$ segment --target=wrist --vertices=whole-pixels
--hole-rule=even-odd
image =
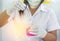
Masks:
[[[40,38],[45,38],[47,34],[47,32],[45,31],[41,33]]]

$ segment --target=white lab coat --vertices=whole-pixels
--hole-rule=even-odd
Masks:
[[[26,17],[29,21],[30,23],[31,21],[32,26],[34,24],[39,25],[39,29],[41,27],[47,31],[48,32],[55,30],[60,29],[56,16],[54,12],[48,5],[42,4],[37,10],[33,16],[31,16],[31,12],[29,10],[28,5],[24,12],[24,16],[26,16]],[[38,38],[34,37],[36,38],[28,37],[25,35],[24,34],[24,38],[22,38],[24,39],[20,38],[19,34],[20,32],[19,31],[17,32],[15,28],[16,27],[12,25],[14,25],[13,18],[12,16],[14,16],[14,17],[18,22],[19,17],[19,13],[16,11],[15,11],[10,15],[12,15],[8,20],[9,22],[4,26],[3,27],[2,29],[1,27],[2,35],[2,41],[43,41],[42,39]],[[18,34],[17,35],[17,33],[18,33]],[[20,40],[20,39],[21,39],[22,40]]]

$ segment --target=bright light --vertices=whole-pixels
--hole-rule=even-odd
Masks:
[[[15,32],[17,32],[17,34],[20,38],[24,39],[24,35],[25,37],[27,35],[27,31],[26,33],[28,27],[30,26],[30,23],[27,17],[20,17],[22,18],[17,18],[14,20]]]

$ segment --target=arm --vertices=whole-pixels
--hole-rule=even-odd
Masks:
[[[6,11],[5,11],[1,13],[0,14],[0,27],[1,27],[7,23],[8,21],[6,20],[10,17],[8,16]]]
[[[55,12],[51,9],[49,12],[50,16],[49,14],[49,20],[47,24],[47,28],[48,26],[47,31],[49,31],[45,38],[42,40],[47,41],[57,41],[57,30],[60,29],[59,25]],[[54,30],[55,30],[55,31],[54,32]]]
[[[45,38],[42,39],[45,41],[57,41],[57,31],[56,30],[54,31],[48,32]]]
[[[0,27],[4,25],[8,22],[7,20],[11,14],[11,11],[12,12],[16,10],[19,11],[20,10],[24,10],[26,8],[26,4],[25,6],[24,2],[18,1],[14,1],[11,6],[11,7],[7,9],[8,13],[10,13],[10,14],[7,15],[7,12],[5,11],[2,13],[0,13]],[[8,17],[8,15],[9,15],[9,16]]]

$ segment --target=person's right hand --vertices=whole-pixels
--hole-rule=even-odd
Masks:
[[[41,25],[34,24],[32,25],[30,26],[32,27],[28,27],[26,33],[27,31],[27,36],[32,37],[38,37],[42,39],[43,38],[47,35],[47,31],[42,27],[39,26]]]
[[[10,8],[7,9],[8,15],[10,15],[8,14],[16,10],[18,11],[22,10],[22,11],[26,8],[26,4],[25,6],[24,2],[22,2],[19,0],[20,1],[15,1]]]

